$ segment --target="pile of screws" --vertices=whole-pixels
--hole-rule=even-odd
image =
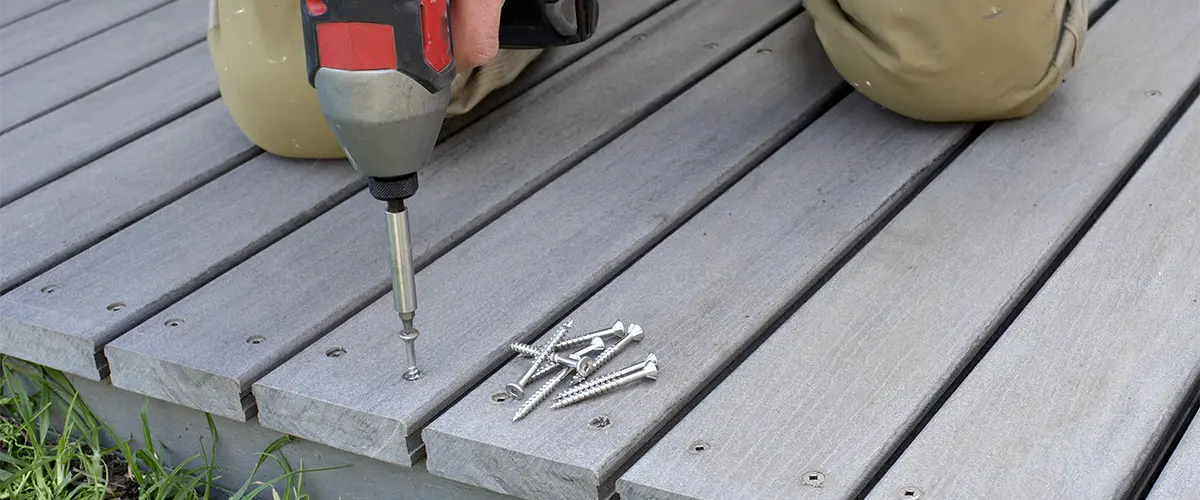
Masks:
[[[532,358],[532,364],[518,381],[507,385],[505,392],[514,399],[523,399],[525,386],[557,370],[555,375],[530,396],[513,417],[514,422],[526,416],[548,396],[551,391],[568,377],[572,375],[572,385],[557,396],[552,406],[556,409],[577,403],[644,379],[653,380],[657,378],[657,358],[652,353],[643,361],[589,380],[589,376],[611,360],[632,342],[640,342],[644,335],[642,328],[632,323],[627,327],[619,320],[611,327],[579,336],[566,338],[566,334],[572,326],[572,321],[568,320],[560,326],[547,344],[539,346],[517,343],[510,344],[510,348],[523,358]],[[577,348],[566,357],[558,352]],[[605,342],[615,340],[615,344],[607,346]]]

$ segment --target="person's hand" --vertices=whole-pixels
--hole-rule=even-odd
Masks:
[[[450,4],[450,16],[452,41],[456,71],[465,72],[473,68],[487,64],[496,56],[499,48],[499,19],[504,0],[452,0]]]

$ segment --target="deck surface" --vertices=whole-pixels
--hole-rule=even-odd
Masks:
[[[406,383],[390,296],[381,207],[346,161],[301,161],[266,154],[243,137],[224,107],[204,40],[206,0],[0,0],[0,352],[235,424],[246,422],[365,458],[376,468],[413,469],[413,494],[436,499],[442,483],[526,499],[626,499],[901,498],[1186,498],[1200,483],[1200,286],[1200,21],[1190,0],[1095,0],[1079,65],[1035,116],[995,124],[927,124],[898,117],[857,93],[829,64],[801,0],[612,0],[605,3],[598,34],[585,44],[546,52],[524,74],[468,115],[449,120],[412,204],[424,378]],[[524,400],[496,396],[529,366],[508,348],[510,342],[542,343],[568,318],[576,333],[636,322],[646,333],[599,370],[604,374],[656,355],[660,376],[566,408],[543,404],[521,421],[510,418],[543,381],[530,383]]]

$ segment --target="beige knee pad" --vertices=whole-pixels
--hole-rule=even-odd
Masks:
[[[298,0],[265,1],[259,0],[210,0],[208,43],[223,100],[236,124],[252,142],[272,154],[296,158],[345,158],[320,110],[315,91],[308,83]],[[500,50],[496,58],[488,65],[457,74],[452,84],[448,117],[466,113],[494,90],[510,83],[540,54],[541,50]]]
[[[818,36],[835,69],[864,96],[900,114],[925,121],[979,121],[1018,118],[1031,114],[1046,100],[1078,60],[1087,24],[1086,0],[966,0],[921,2],[909,0],[805,0],[805,5],[814,20]]]

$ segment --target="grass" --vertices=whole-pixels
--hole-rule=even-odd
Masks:
[[[291,441],[287,435],[272,443],[262,452],[248,480],[236,490],[223,489],[215,483],[218,468],[214,463],[217,433],[212,417],[208,416],[210,448],[201,447],[202,452],[172,467],[162,462],[156,450],[150,429],[147,403],[141,409],[143,447],[137,449],[95,416],[60,372],[39,366],[33,367],[0,355],[0,500],[207,500],[213,498],[248,500],[269,491],[271,498],[279,500],[310,500],[302,491],[304,473],[328,469],[294,470],[280,450]],[[254,480],[267,460],[273,460],[284,474],[266,481]]]

